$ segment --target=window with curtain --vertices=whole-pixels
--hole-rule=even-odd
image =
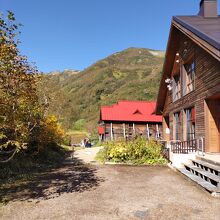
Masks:
[[[180,138],[180,129],[181,125],[180,116],[180,112],[176,112],[178,113],[174,113],[174,127],[175,125],[174,130],[174,136],[175,140],[179,140]]]
[[[180,74],[173,76],[173,102],[181,98],[181,89],[180,78]]]
[[[195,109],[193,108],[189,108],[191,109],[187,109],[185,110],[186,116],[186,136],[187,140],[191,140],[195,139]]]
[[[185,95],[189,93],[194,90],[195,90],[195,62],[194,60],[190,60],[190,61],[183,65],[182,73],[183,75],[183,95]]]

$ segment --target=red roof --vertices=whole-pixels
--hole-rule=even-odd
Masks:
[[[119,101],[118,103],[112,106],[102,106],[101,108],[101,112],[100,119],[104,121],[123,121],[142,122],[162,122],[162,117],[154,114],[154,113],[156,106],[156,102],[136,101]]]
[[[99,126],[98,129],[98,134],[104,134],[104,128],[101,126]]]

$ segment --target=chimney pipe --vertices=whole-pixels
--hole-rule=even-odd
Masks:
[[[203,17],[206,18],[214,18],[218,17],[217,2],[217,0],[201,0],[200,5],[200,10],[198,15]]]

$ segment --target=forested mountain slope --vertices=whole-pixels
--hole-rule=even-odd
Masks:
[[[56,115],[65,128],[69,129],[73,127],[75,122],[81,119],[86,122],[86,127],[90,130],[96,127],[99,117],[99,109],[101,105],[109,105],[115,103],[119,100],[156,100],[164,57],[164,52],[140,48],[128,48],[128,49],[121,51],[95,63],[83,71],[79,72],[70,70],[66,70],[63,72],[57,72],[48,74],[44,76],[42,88],[44,90],[49,94],[51,101],[49,112]]]

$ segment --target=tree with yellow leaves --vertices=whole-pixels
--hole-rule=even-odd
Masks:
[[[58,141],[58,136],[62,134],[58,132],[61,130],[55,125],[56,121],[53,117],[44,119],[45,107],[48,103],[41,103],[37,91],[37,84],[39,77],[37,69],[27,61],[26,57],[21,55],[17,46],[19,42],[17,39],[19,25],[16,24],[15,18],[13,12],[8,12],[6,19],[0,14],[0,159],[1,157],[0,163],[5,163],[11,160],[16,153],[23,149],[27,148],[36,130],[40,130],[45,133],[42,136],[42,142],[46,142],[50,139],[54,138],[54,141]],[[42,130],[42,124],[44,125],[44,129]],[[48,137],[44,137],[47,133]],[[54,133],[56,135],[52,137]]]

